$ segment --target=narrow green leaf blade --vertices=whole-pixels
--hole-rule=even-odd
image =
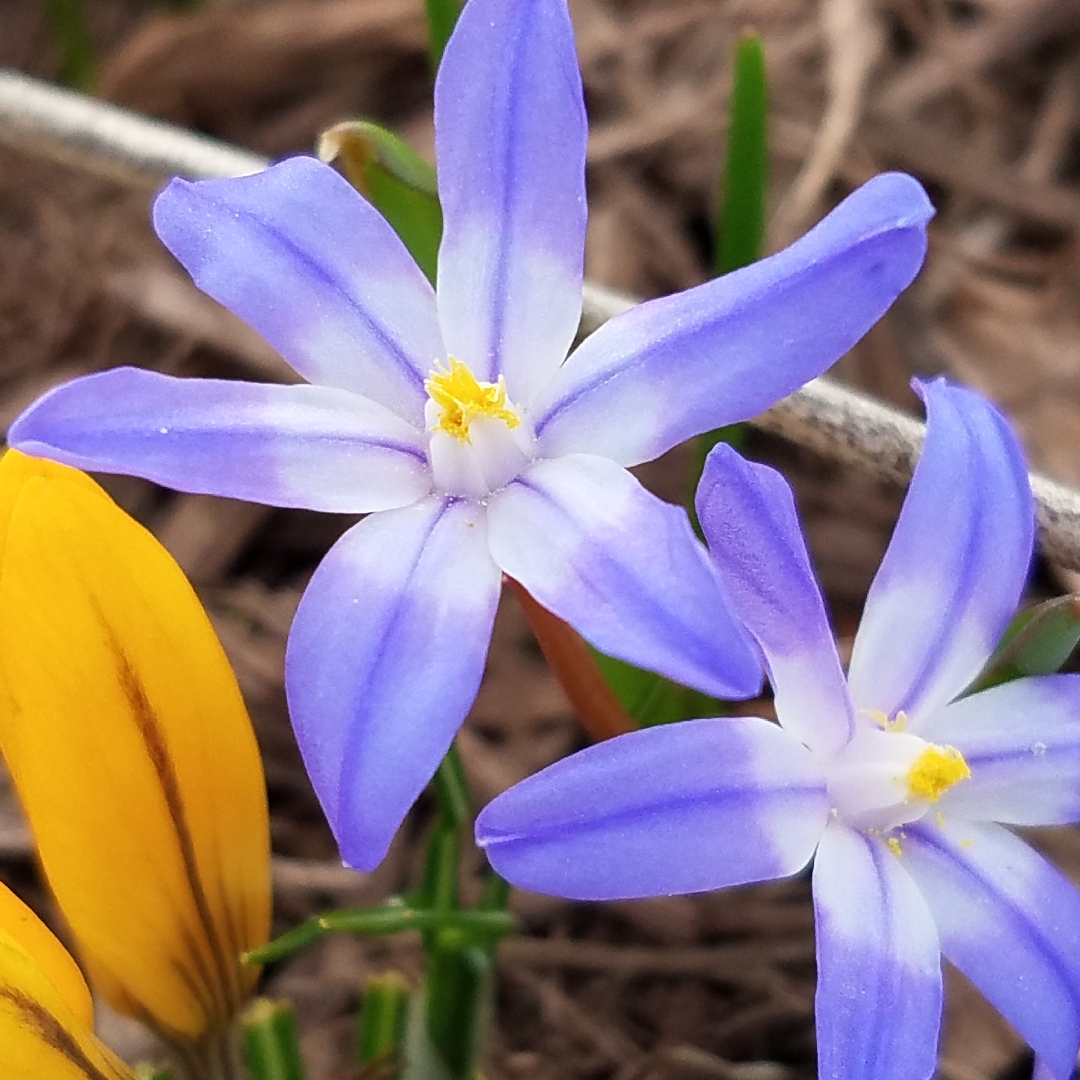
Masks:
[[[425,950],[427,963],[424,1009],[426,1034],[432,1049],[451,1080],[474,1080],[477,1057],[490,1012],[491,978],[493,963],[490,951],[444,931],[438,935],[432,946]]]
[[[721,180],[713,270],[717,277],[758,260],[762,255],[768,163],[768,93],[763,44],[757,33],[746,31],[740,37],[732,54],[733,80],[729,111],[727,152]],[[745,425],[733,425],[700,435],[695,443],[693,465],[685,504],[696,532],[702,536],[694,504],[694,494],[708,453],[720,440],[739,448],[744,438]]]
[[[307,1080],[299,1049],[299,1042],[294,1011],[290,1003],[260,998],[251,1003],[242,1018],[245,1055],[253,1080]]]
[[[733,60],[734,75],[730,106],[728,143],[718,221],[719,236],[715,251],[714,270],[718,277],[760,258],[764,229],[765,200],[767,180],[768,98],[763,44],[758,34],[749,31],[743,33],[735,48]]]
[[[63,83],[77,90],[89,90],[94,79],[96,68],[96,58],[82,0],[45,0],[46,15],[54,42],[60,54],[60,78]]]
[[[455,746],[452,744],[440,765],[432,782],[434,792],[440,815],[446,825],[460,827],[468,821],[470,814],[470,800],[465,773]]]
[[[461,0],[425,0],[425,9],[428,32],[430,66],[432,73],[437,72],[446,45],[456,24],[461,8]]]
[[[438,199],[434,169],[393,133],[373,122],[358,120],[335,125],[320,136],[317,149],[320,159],[329,163],[337,162],[352,185],[379,210],[394,229],[430,281],[435,281],[438,249],[442,233],[442,214]]]
[[[403,1060],[410,995],[409,987],[404,977],[395,970],[371,976],[366,980],[362,996],[358,1029],[357,1060],[360,1065],[380,1064],[379,1075],[397,1075]]]

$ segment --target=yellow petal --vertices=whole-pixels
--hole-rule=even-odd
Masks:
[[[84,979],[75,961],[47,927],[16,895],[0,883],[0,934],[5,935],[11,945],[22,950],[56,989],[69,1009],[85,1027],[91,1027],[93,1022],[92,1000]]]
[[[90,994],[74,962],[42,922],[8,890],[0,884],[0,1074],[7,1080],[131,1080],[131,1072],[91,1034]]]
[[[204,610],[175,562],[149,533],[116,507],[95,483],[75,470],[8,451],[0,462],[0,747],[34,832],[47,881],[71,927],[91,982],[116,1009],[149,1021],[170,1037],[195,1041],[227,1024],[244,1003],[257,973],[238,964],[239,954],[266,941],[269,925],[268,825],[264,783],[257,747],[237,685]]]

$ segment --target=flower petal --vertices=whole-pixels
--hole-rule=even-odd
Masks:
[[[90,994],[73,960],[39,919],[5,887],[0,884],[0,1058],[6,1080],[134,1080],[128,1069],[91,1034],[92,1015]]]
[[[311,157],[295,157],[248,177],[192,182],[175,178],[156,199],[152,216],[159,237],[191,275],[197,286],[253,327],[305,380],[361,393],[421,427],[426,394],[422,382],[443,354],[432,288],[388,223],[336,171]]]
[[[813,877],[818,963],[816,1014],[819,1076],[840,1080],[926,1080],[935,1072],[942,1001],[942,980],[938,938],[934,923],[920,892],[897,858],[883,843],[836,823],[829,823],[815,857]]]
[[[370,870],[384,857],[396,829],[446,753],[479,687],[502,577],[488,553],[483,510],[472,503],[432,498],[406,508],[371,516],[345,534],[320,565],[302,599],[289,638],[286,659],[286,681],[292,722],[307,769],[347,865]]]
[[[28,907],[4,885],[0,882],[0,941],[6,949],[17,949],[27,956],[59,994],[67,1007],[84,1027],[91,1028],[93,1023],[93,1006],[89,989],[76,963],[52,933]],[[4,965],[0,964],[0,987],[4,986],[5,976]]]
[[[825,608],[811,568],[790,488],[780,474],[765,466],[749,463],[727,445],[718,444],[707,458],[696,496],[697,516],[736,615],[761,646],[775,694],[776,711],[781,724],[809,747],[828,753],[837,752],[847,743],[853,728],[850,703]]]
[[[435,112],[438,183],[445,224],[438,266],[438,311],[448,353],[467,364],[479,379],[492,381],[503,372],[512,401],[524,408],[564,360],[577,330],[580,313],[586,209],[584,176],[586,121],[572,29],[564,0],[468,0],[445,52],[436,81]]]
[[[962,753],[972,775],[948,790],[941,799],[941,811],[971,820],[988,820],[1021,825],[1050,825],[1080,821],[1080,674],[1022,678],[962,699],[929,716],[920,728],[923,736],[933,742],[954,747]]]
[[[626,470],[602,458],[578,454],[563,459],[539,461],[506,488],[489,498],[490,550],[503,571],[521,583],[538,602],[569,623],[597,649],[719,697],[749,697],[760,689],[760,665],[752,644],[731,617],[722,585],[704,549],[693,535],[686,513],[651,496]]]
[[[939,828],[922,824],[909,828],[901,859],[923,893],[938,928],[943,953],[1007,1019],[1060,1080],[1070,1077],[1080,1045],[1080,892],[1026,844],[999,825],[947,821]]]
[[[93,471],[136,474],[177,490],[221,495],[279,506],[357,513],[408,505],[431,490],[423,434],[384,407],[347,391],[311,386],[283,386],[232,381],[172,377],[133,368],[120,368],[72,380],[45,394],[17,419],[9,431],[9,445],[24,452]]]
[[[630,465],[655,458],[685,438],[754,416],[832,365],[877,321],[918,272],[926,249],[925,225],[933,211],[920,184],[904,174],[884,174],[866,183],[804,237],[774,256],[690,290],[641,305],[611,320],[579,346],[532,407],[533,420],[543,454],[596,453]]]
[[[856,708],[883,712],[891,717],[902,710],[908,716],[908,730],[919,734],[919,721],[960,693],[980,671],[1017,607],[1030,563],[1033,538],[1033,509],[1026,471],[1017,439],[999,413],[980,395],[941,380],[915,386],[927,404],[927,433],[921,456],[886,555],[870,589],[849,669],[849,688]]]
[[[810,858],[829,814],[825,783],[808,751],[774,724],[754,718],[724,718],[683,722],[646,729],[598,743],[527,778],[492,801],[476,819],[476,837],[497,872],[520,888],[569,898],[599,900],[694,892],[796,873]]]
[[[258,973],[239,964],[239,953],[266,942],[269,926],[269,845],[265,789],[259,754],[238,687],[205,613],[177,565],[152,536],[118,509],[96,484],[74,470],[9,451],[0,462],[0,746],[33,831],[47,880],[100,992],[120,1011],[148,1019],[173,1039],[195,1040],[235,1018]]]

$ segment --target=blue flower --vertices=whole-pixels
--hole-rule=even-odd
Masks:
[[[1004,826],[1080,822],[1080,675],[1030,677],[958,699],[989,658],[1020,598],[1032,553],[1033,513],[1026,472],[1015,438],[997,412],[975,394],[940,381],[919,387],[929,410],[925,446],[890,546],[870,591],[845,682],[786,483],[778,474],[719,446],[709,458],[698,494],[700,521],[736,611],[759,644],[773,686],[779,725],[752,718],[705,719],[641,731],[590,748],[522,782],[492,802],[477,819],[477,836],[496,869],[513,883],[537,891],[590,900],[689,892],[789,875],[812,859],[818,954],[817,1016],[819,1076],[844,1080],[924,1080],[934,1072],[941,1007],[941,954],[957,966],[1028,1041],[1056,1080],[1070,1077],[1080,1043],[1080,892]]]
[[[566,358],[579,324],[586,210],[584,175],[586,124],[572,31],[564,0],[468,0],[435,83],[436,153],[445,226],[435,294],[387,223],[337,173],[309,158],[290,159],[255,176],[197,183],[174,181],[155,202],[156,231],[202,289],[251,324],[308,383],[291,387],[170,377],[132,369],[109,370],[59,387],[34,404],[12,427],[9,442],[20,450],[91,470],[133,473],[178,489],[328,511],[372,514],[344,535],[317,570],[302,600],[288,643],[286,681],[292,718],[302,754],[347,864],[368,869],[380,860],[404,814],[438,766],[477,691],[504,572],[602,650],[718,696],[746,697],[759,686],[760,664],[748,639],[729,614],[721,583],[682,512],[651,497],[626,470],[699,432],[748,418],[828,367],[880,317],[922,264],[930,205],[916,181],[898,174],[876,177],[792,248],[724,279],[640,307],[609,323]]]

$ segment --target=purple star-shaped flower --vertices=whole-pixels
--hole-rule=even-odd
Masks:
[[[759,686],[760,664],[748,639],[729,615],[722,585],[682,511],[654,499],[625,470],[700,432],[752,416],[829,366],[880,317],[922,264],[930,205],[916,181],[895,173],[873,179],[792,248],[724,279],[640,307],[614,320],[566,358],[580,320],[584,229],[586,116],[565,0],[468,0],[436,82],[436,151],[445,225],[435,294],[387,223],[334,171],[309,158],[294,158],[252,177],[196,183],[173,181],[154,205],[156,230],[200,287],[258,330],[309,384],[280,386],[169,377],[125,368],[78,379],[39,399],[10,429],[9,443],[23,451],[92,470],[133,473],[175,488],[328,511],[372,514],[340,539],[317,571],[302,600],[289,638],[286,679],[291,715],[304,759],[347,863],[366,869],[380,861],[401,818],[437,767],[478,689],[503,572],[602,650],[720,697],[746,697]]]
[[[934,1073],[941,1008],[941,953],[957,966],[1030,1043],[1055,1080],[1069,1080],[1080,1043],[1080,892],[1002,824],[1030,825],[1080,822],[1080,675],[1034,676],[960,698],[994,649],[1021,595],[1032,551],[1033,507],[1021,453],[1001,415],[972,392],[939,381],[920,387],[929,411],[925,446],[889,548],[871,589],[845,682],[788,489],[780,475],[719,446],[709,458],[697,497],[702,527],[735,606],[765,657],[780,725],[753,718],[709,719],[644,730],[590,748],[522,782],[489,804],[477,821],[477,836],[497,871],[521,887],[568,897],[606,899],[696,891],[785,876],[812,858],[818,953],[817,1017],[819,1076],[841,1080],[925,1080]]]

